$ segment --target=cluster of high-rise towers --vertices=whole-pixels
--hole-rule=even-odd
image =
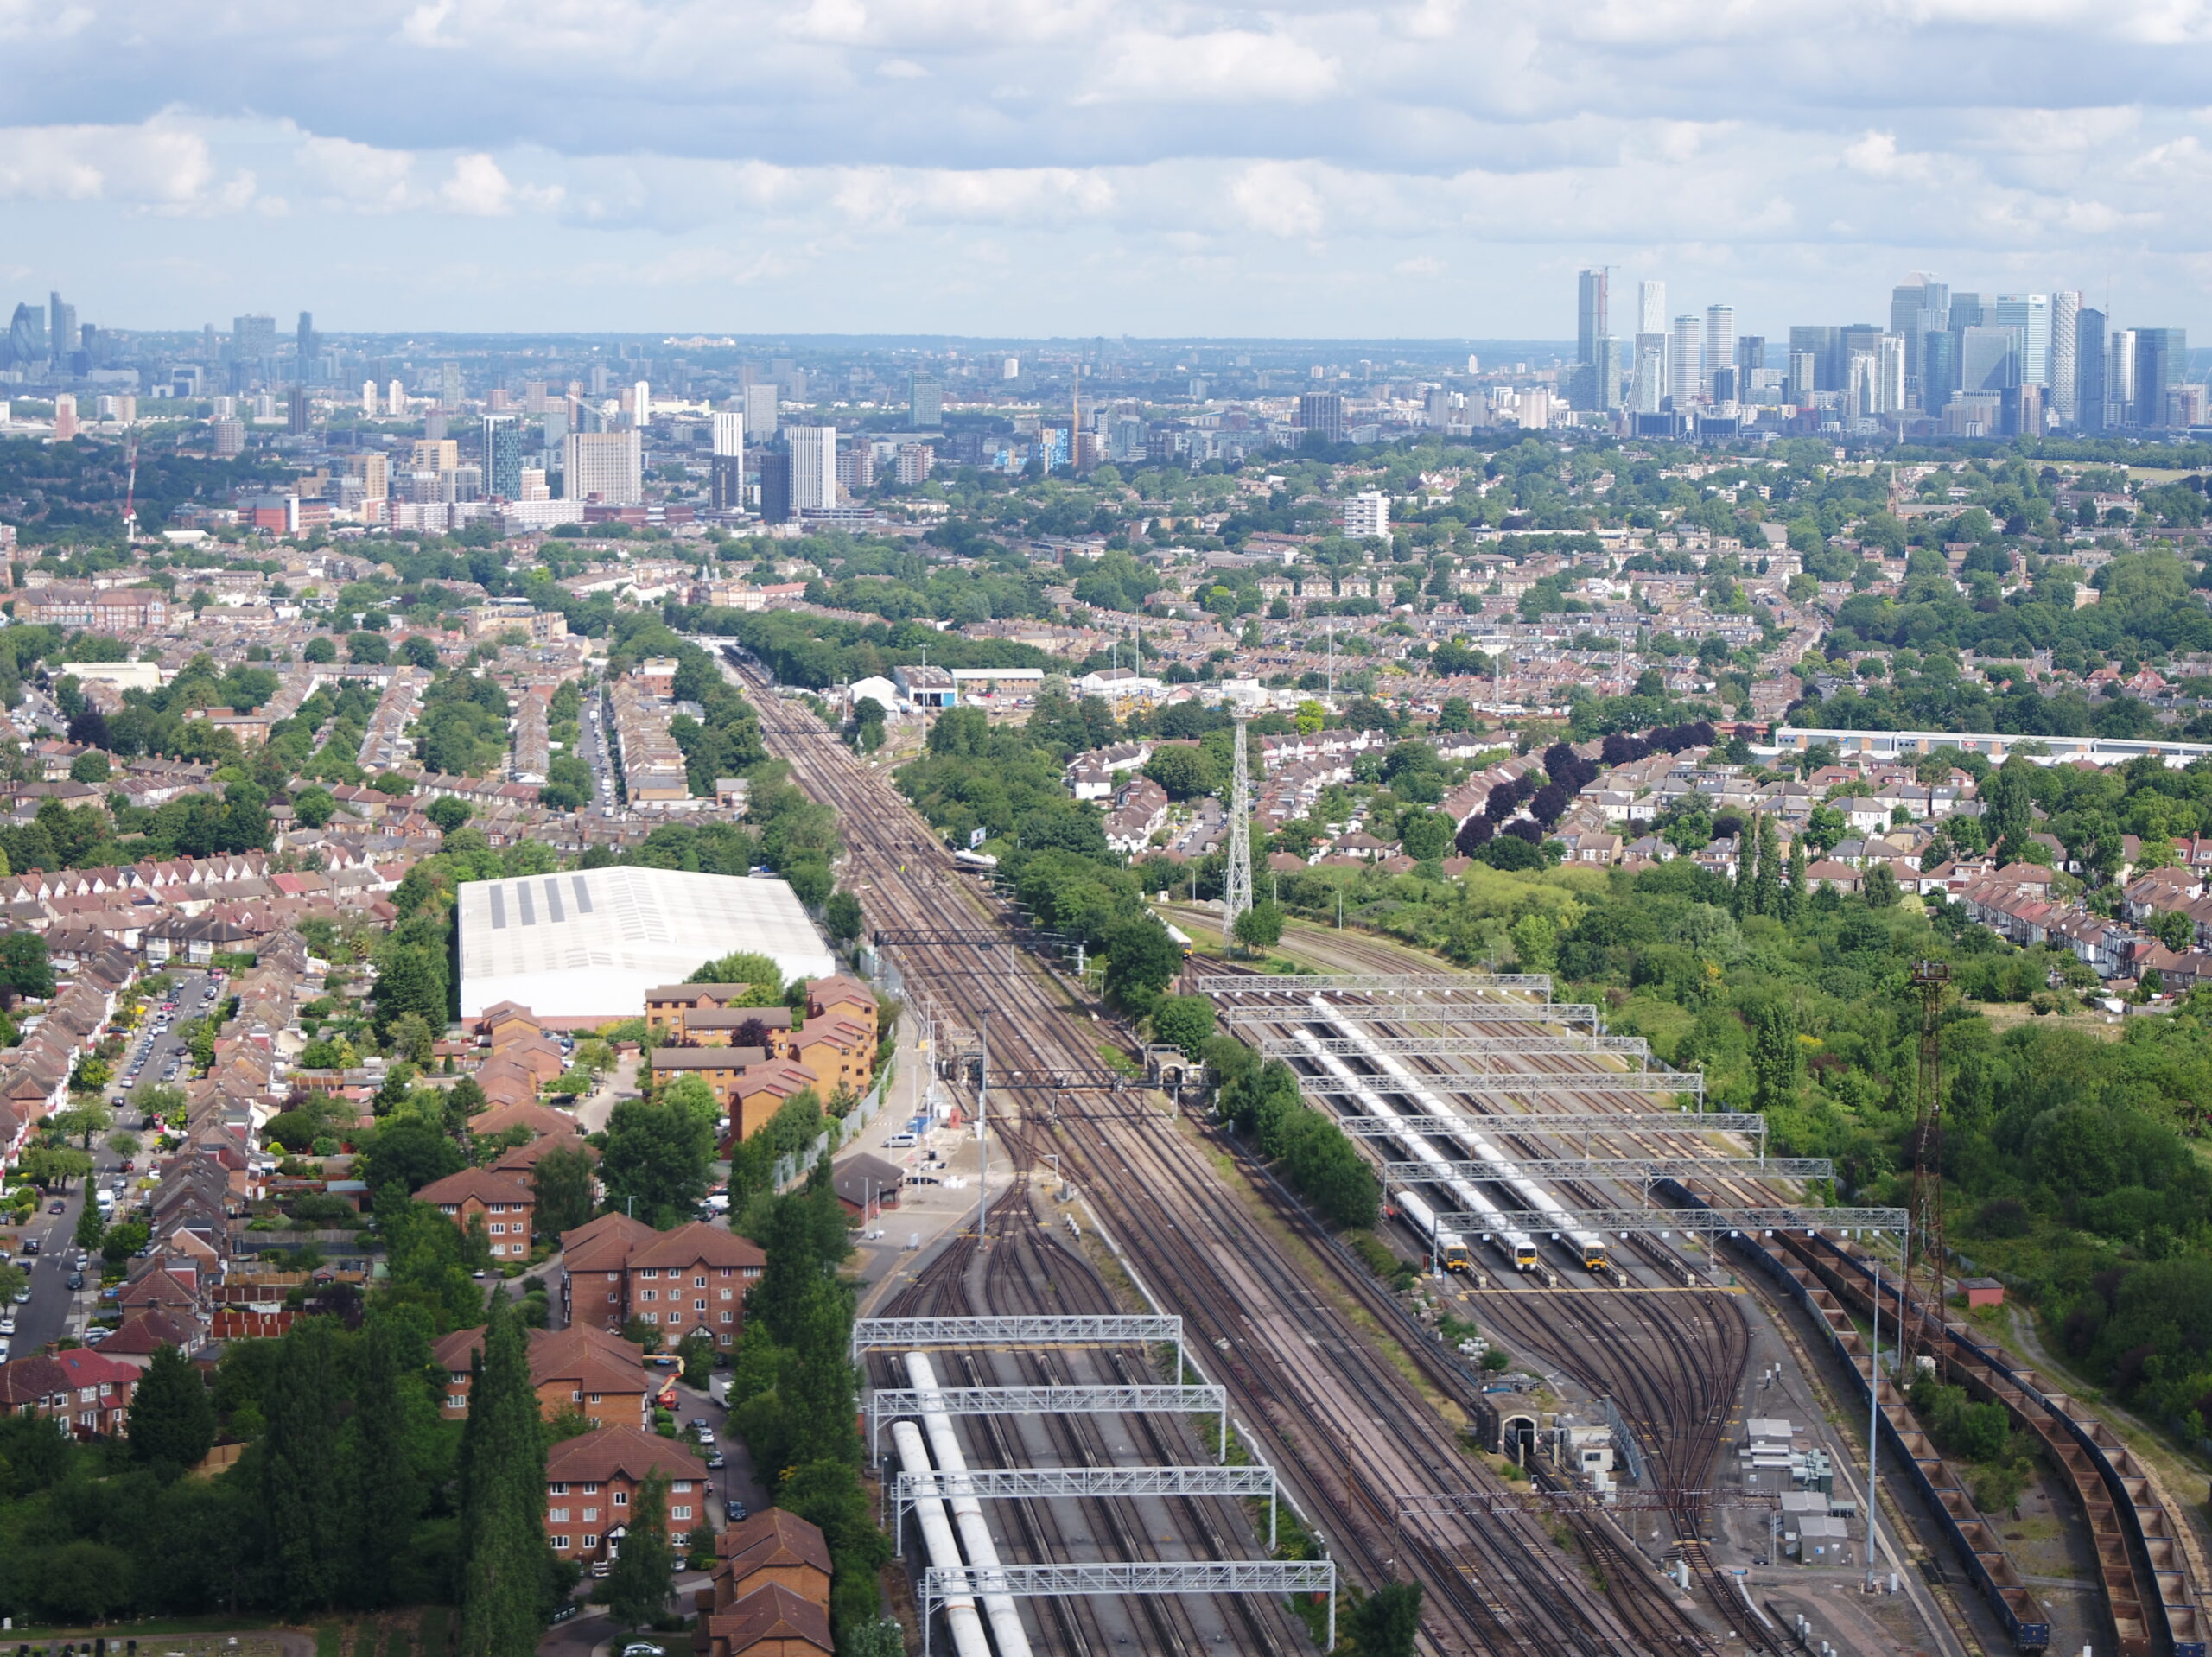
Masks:
[[[1669,316],[1663,281],[1637,282],[1633,333],[1617,333],[1610,270],[1594,267],[1580,272],[1576,363],[1567,390],[1577,409],[1612,415],[1628,430],[1664,435],[1718,423],[1994,436],[2188,429],[2207,419],[2205,387],[2184,382],[2185,330],[2168,327],[2115,329],[2106,312],[2085,304],[2079,291],[2007,294],[1965,291],[1917,272],[1893,289],[1887,323],[1792,325],[1785,348],[1760,335],[1738,335],[1732,306]]]

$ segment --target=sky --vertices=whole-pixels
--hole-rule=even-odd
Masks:
[[[0,299],[72,297],[83,319],[119,327],[192,327],[256,310],[344,329],[1572,339],[1577,268],[1612,266],[1616,333],[1632,333],[1635,281],[1663,277],[1675,312],[1732,303],[1738,333],[1784,336],[1790,322],[1886,321],[1890,287],[1916,270],[1971,290],[2080,289],[2125,326],[2189,326],[2210,343],[2212,0],[1428,0],[1245,9],[1190,0],[376,0],[309,6],[293,0],[0,0]]]

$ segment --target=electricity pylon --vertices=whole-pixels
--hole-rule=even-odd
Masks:
[[[1234,944],[1236,919],[1254,905],[1249,826],[1250,803],[1247,751],[1247,725],[1242,718],[1235,721],[1233,777],[1230,812],[1228,858],[1224,878],[1224,899],[1223,915],[1223,941],[1225,947]]]

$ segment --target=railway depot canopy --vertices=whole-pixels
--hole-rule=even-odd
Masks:
[[[705,874],[632,867],[613,867],[464,884],[459,890],[461,1015],[471,1019],[504,1000],[517,1002],[543,1018],[640,1015],[647,988],[681,981],[706,962],[742,949],[774,959],[786,980],[830,975],[836,962],[786,883],[779,879]]]

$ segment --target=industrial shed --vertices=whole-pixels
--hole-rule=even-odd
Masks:
[[[642,1015],[646,989],[681,981],[706,962],[741,949],[773,958],[786,980],[826,976],[837,970],[835,959],[787,884],[777,879],[723,876],[630,867],[613,867],[464,884],[459,892],[461,1016],[471,1019],[502,1000],[529,1007],[541,1019],[624,1018]]]

